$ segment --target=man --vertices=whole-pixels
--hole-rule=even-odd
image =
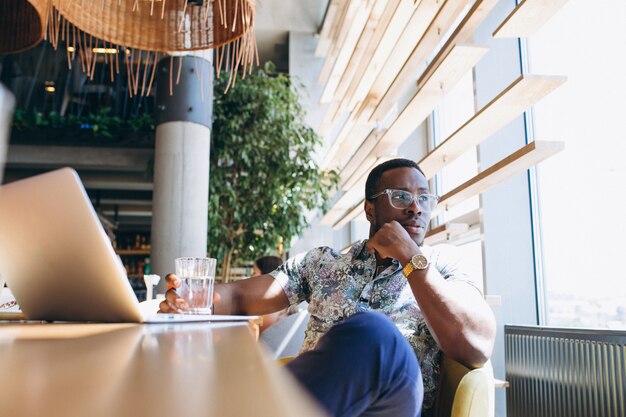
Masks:
[[[432,405],[439,372],[440,352],[470,367],[482,366],[490,356],[495,338],[495,319],[481,294],[458,269],[448,250],[423,246],[426,230],[438,198],[430,194],[427,180],[415,162],[405,159],[393,159],[375,167],[368,176],[365,193],[365,213],[370,225],[369,240],[356,244],[345,256],[327,247],[315,249],[290,259],[272,273],[248,280],[216,287],[216,312],[222,314],[266,314],[306,300],[311,314],[302,354],[288,366],[297,378],[333,415],[419,415],[423,397],[423,408],[426,412]],[[180,305],[175,292],[170,291],[161,306],[162,311],[171,311]],[[176,287],[179,280],[169,275],[169,281]],[[392,319],[395,326],[384,316],[370,312],[375,310]],[[411,363],[416,355],[420,367]],[[407,355],[409,344],[415,354]]]

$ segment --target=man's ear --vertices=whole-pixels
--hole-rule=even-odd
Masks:
[[[373,203],[371,202],[366,200],[364,204],[364,210],[366,215],[366,219],[371,223],[374,219],[375,208]]]

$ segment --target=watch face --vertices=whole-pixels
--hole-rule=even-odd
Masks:
[[[412,262],[417,269],[423,269],[427,268],[429,263],[428,262],[427,258],[423,255],[419,254],[417,254],[412,258]]]

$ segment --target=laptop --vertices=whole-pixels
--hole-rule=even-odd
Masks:
[[[124,268],[101,224],[76,171],[69,167],[13,182],[0,187],[0,271],[26,318],[31,320],[156,323],[194,321],[244,321],[258,318],[254,316],[202,315],[180,314],[160,314],[143,312],[131,287]]]

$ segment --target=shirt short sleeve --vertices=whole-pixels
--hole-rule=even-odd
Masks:
[[[315,273],[315,267],[319,264],[319,260],[323,253],[323,248],[317,248],[307,252],[299,254],[289,259],[274,271],[270,273],[282,287],[289,301],[290,305],[296,305],[303,301],[309,301],[311,290],[310,281]]]

